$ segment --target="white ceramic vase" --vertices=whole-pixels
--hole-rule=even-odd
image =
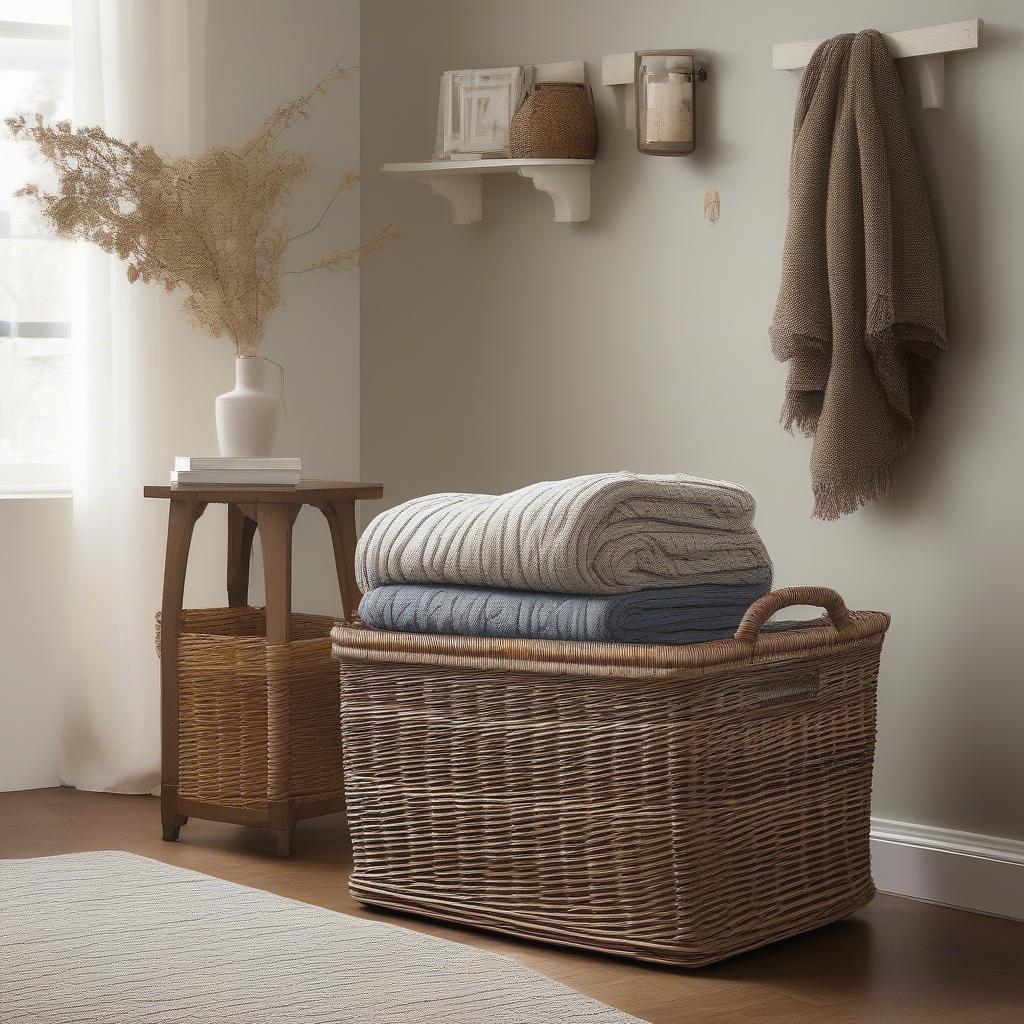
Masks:
[[[266,457],[272,453],[276,434],[284,412],[282,396],[282,370],[278,365],[259,356],[239,356],[235,362],[235,388],[217,397],[215,405],[218,442],[221,457]]]

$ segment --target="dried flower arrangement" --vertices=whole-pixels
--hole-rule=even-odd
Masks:
[[[214,146],[199,156],[165,159],[151,147],[114,138],[98,127],[73,127],[67,120],[48,124],[41,115],[9,117],[5,122],[13,137],[31,141],[56,173],[56,188],[51,192],[35,184],[26,184],[15,194],[35,201],[59,238],[89,240],[127,263],[128,281],[158,282],[169,292],[184,290],[183,308],[199,328],[214,337],[230,337],[239,356],[257,354],[268,315],[282,304],[282,274],[347,270],[401,233],[387,224],[354,249],[333,251],[308,266],[293,271],[283,266],[289,244],[319,228],[335,200],[359,181],[357,174],[345,173],[315,225],[294,235],[283,215],[295,184],[311,172],[308,157],[281,144],[281,134],[299,118],[308,118],[315,99],[337,81],[347,80],[350,69],[337,65],[307,93],[278,108],[255,134],[236,146]]]

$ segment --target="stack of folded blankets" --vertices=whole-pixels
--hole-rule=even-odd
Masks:
[[[609,473],[535,484],[504,495],[436,494],[414,499],[379,515],[361,536],[356,553],[357,578],[364,593],[358,615],[369,627],[406,632],[553,640],[681,644],[731,637],[749,605],[771,589],[772,565],[753,523],[755,504],[749,492],[735,484],[686,476]]]

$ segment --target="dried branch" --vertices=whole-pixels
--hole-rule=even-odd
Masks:
[[[338,196],[352,188],[360,182],[360,177],[356,172],[346,171],[343,175],[335,191],[326,205],[315,224],[310,228],[288,238],[289,243],[314,231],[319,228]]]
[[[402,231],[389,224],[381,226],[371,237],[352,249],[334,251],[304,268],[293,270],[285,269],[284,274],[300,274],[320,270],[335,272],[352,269],[360,264],[365,257],[381,249],[389,241],[396,240],[402,237]]]
[[[283,255],[292,241],[319,230],[338,196],[358,184],[358,175],[346,172],[313,227],[290,237],[283,215],[296,184],[310,173],[308,157],[278,144],[280,136],[299,118],[308,118],[314,102],[335,82],[347,80],[352,69],[338,64],[308,92],[277,109],[256,133],[235,147],[214,147],[194,158],[163,159],[152,147],[117,139],[97,127],[74,128],[67,120],[48,124],[41,116],[16,115],[5,120],[12,137],[32,142],[57,174],[53,193],[29,182],[15,193],[37,204],[59,238],[88,240],[124,261],[129,281],[157,282],[169,292],[183,290],[183,308],[199,328],[214,337],[228,336],[241,356],[258,352],[268,316],[282,304]],[[306,269],[342,270],[350,267],[400,234],[388,225],[355,249],[333,251]]]

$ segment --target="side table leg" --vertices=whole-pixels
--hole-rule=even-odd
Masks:
[[[229,503],[228,508],[227,570],[227,590],[229,607],[242,607],[248,603],[250,568],[253,541],[257,526],[256,521],[246,516],[240,507]]]
[[[281,503],[266,503],[257,506],[257,519],[263,554],[266,604],[267,640],[270,645],[288,643],[290,638],[292,537],[292,528],[300,506]]]
[[[179,723],[178,698],[178,641],[188,555],[194,525],[207,506],[202,502],[171,500],[169,504],[168,528],[161,610],[161,817],[163,840],[177,841],[181,826],[188,820],[177,811]]]
[[[289,857],[291,854],[292,846],[293,828],[281,830],[275,830],[276,846],[276,855],[279,857]]]
[[[278,666],[272,647],[290,642],[292,531],[300,506],[281,503],[261,503],[256,510],[263,555],[265,580],[268,687],[268,825],[276,833],[277,856],[290,856],[291,838],[295,823],[293,808],[290,803],[291,771],[290,683],[287,671]]]
[[[349,619],[356,613],[361,597],[355,578],[355,552],[356,546],[355,501],[350,501],[318,503],[316,507],[320,509],[327,521],[331,534],[344,618]]]
[[[164,841],[172,842],[176,842],[179,837],[181,827],[187,823],[189,819],[185,816],[179,815],[175,817],[173,825],[169,826],[165,823],[162,827]]]

